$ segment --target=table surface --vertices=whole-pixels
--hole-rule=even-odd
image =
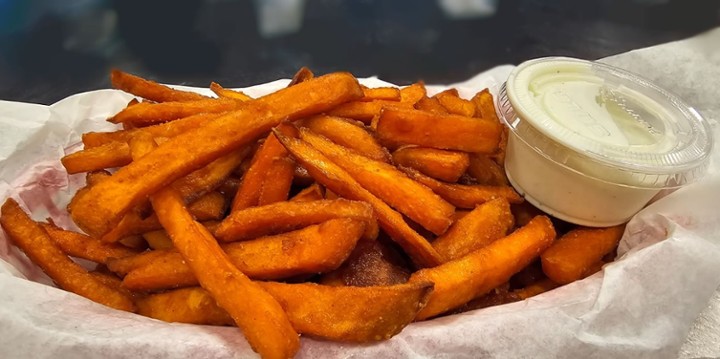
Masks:
[[[51,0],[0,0],[0,99],[50,104],[73,93],[109,87],[108,70],[115,67],[166,83],[207,86],[211,80],[230,87],[241,87],[291,76],[300,66],[308,66],[318,74],[344,69],[360,76],[376,76],[401,85],[423,79],[428,83],[449,83],[459,81],[498,64],[515,64],[534,57],[558,55],[595,59],[643,47],[688,37],[720,25],[720,2],[713,0],[606,0],[589,2],[568,0],[432,0],[408,1],[272,0],[241,1],[233,0],[163,0],[148,2],[137,0],[75,0],[58,3]]]

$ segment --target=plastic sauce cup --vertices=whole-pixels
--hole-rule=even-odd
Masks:
[[[709,155],[713,144],[709,125],[695,110],[671,93],[631,73],[599,63],[563,57],[551,57],[528,61],[515,68],[502,88],[497,100],[500,117],[509,128],[505,167],[509,181],[529,202],[549,214],[566,221],[586,226],[601,227],[624,223],[647,204],[661,189],[681,187],[698,179],[707,171]]]

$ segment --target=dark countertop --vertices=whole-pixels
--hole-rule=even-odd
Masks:
[[[493,6],[475,11],[465,9],[454,15],[441,7],[453,0],[391,1],[298,0],[299,7],[292,9],[286,0],[216,0],[196,1],[84,0],[64,1],[59,5],[52,1],[0,0],[0,99],[49,104],[74,93],[109,87],[108,70],[114,66],[161,82],[200,86],[216,81],[227,87],[241,87],[292,76],[300,66],[308,66],[318,74],[344,69],[358,76],[376,76],[402,85],[421,79],[429,83],[446,83],[459,81],[497,64],[518,63],[534,57],[560,55],[594,59],[691,36],[720,25],[720,2],[713,0],[604,0],[600,1],[476,0]],[[272,30],[273,22],[259,20],[260,3],[277,6],[266,14],[273,20],[289,16],[275,24],[281,27]]]

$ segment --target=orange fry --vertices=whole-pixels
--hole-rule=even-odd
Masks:
[[[251,97],[240,91],[233,90],[224,88],[219,84],[215,82],[211,82],[209,87],[211,91],[212,91],[217,95],[222,98],[226,98],[241,101],[248,101],[252,99]]]
[[[445,232],[451,223],[451,217],[454,212],[454,207],[435,194],[428,188],[412,180],[394,166],[359,155],[320,136],[306,129],[300,129],[300,138],[308,143],[344,170],[365,189],[425,228],[438,235]]]
[[[401,99],[400,91],[398,88],[390,87],[369,88],[363,86],[364,97],[360,101],[386,100],[389,101],[400,101]]]
[[[38,223],[34,222],[20,207],[15,200],[8,198],[2,206],[0,214],[0,224],[12,242],[19,248],[54,281],[62,288],[87,298],[96,302],[116,309],[128,311],[135,311],[135,307],[132,301],[128,296],[101,283],[80,266],[67,257]]]
[[[296,353],[300,345],[298,335],[292,327],[284,311],[277,301],[257,284],[251,281],[239,270],[235,267],[210,233],[199,223],[195,221],[183,205],[182,198],[173,190],[169,188],[159,191],[151,197],[151,201],[160,221],[170,236],[175,247],[186,261],[202,287],[208,291],[222,309],[227,311],[244,334],[253,349],[265,358],[290,358]]]
[[[450,151],[431,148],[406,146],[396,150],[392,155],[395,164],[413,168],[431,177],[448,182],[456,182],[465,172],[468,168],[470,162],[468,154],[464,152]]]
[[[496,150],[500,137],[501,128],[500,124],[489,121],[455,115],[442,115],[411,109],[386,108],[379,117],[376,130],[380,140],[390,143],[403,144],[412,144],[425,147],[472,152],[491,153]]]
[[[561,284],[566,284],[582,278],[584,273],[604,256],[616,247],[624,232],[624,225],[605,228],[580,228],[572,230],[564,235],[551,247],[541,255],[543,272],[554,281]]]
[[[372,101],[359,101],[349,102],[336,107],[329,111],[328,114],[333,116],[349,118],[360,121],[369,125],[373,117],[380,115],[383,110],[389,108],[411,108],[408,104],[402,102],[381,100],[374,100]]]
[[[445,91],[434,96],[443,107],[450,113],[462,116],[469,117],[473,117],[476,111],[475,106],[472,102],[462,99],[458,95]]]
[[[400,101],[410,106],[411,107],[415,105],[421,98],[426,97],[427,92],[425,86],[422,82],[418,82],[400,89],[401,100]]]
[[[302,121],[301,126],[305,127],[323,136],[340,145],[351,149],[367,157],[380,161],[389,162],[390,156],[387,150],[379,144],[375,138],[361,124],[353,123],[347,120],[341,118],[329,116],[316,116]]]
[[[313,72],[308,68],[304,66],[303,65],[296,73],[293,77],[291,81],[288,85],[288,87],[304,82],[311,79],[315,77]]]
[[[362,287],[369,286],[387,286],[406,283],[409,278],[411,272],[404,258],[392,247],[380,240],[372,241],[359,241],[353,251],[344,263],[337,269],[322,276],[319,284],[328,285],[342,285]]]
[[[297,202],[305,202],[318,201],[324,199],[324,192],[322,187],[318,183],[314,183],[299,192],[288,201]]]
[[[89,172],[124,166],[128,164],[132,161],[128,144],[125,142],[109,142],[101,146],[89,148],[64,156],[61,161],[67,172],[70,174],[85,172]]]
[[[509,280],[512,275],[520,271],[536,258],[544,250],[550,246],[555,238],[555,232],[551,221],[546,216],[538,216],[525,226],[517,230],[511,234],[465,256],[434,268],[424,269],[414,273],[410,279],[410,283],[429,281],[435,283],[435,288],[427,305],[418,315],[416,319],[421,320],[433,317],[459,307],[473,299],[485,294]]]
[[[445,115],[449,114],[448,110],[440,104],[437,98],[433,98],[423,97],[414,105],[415,109],[424,111],[436,114]]]
[[[155,102],[182,101],[193,101],[207,99],[207,97],[196,93],[174,89],[140,77],[115,69],[111,70],[111,83],[112,87]]]
[[[305,167],[313,178],[328,189],[346,198],[368,202],[373,208],[381,226],[390,236],[393,240],[399,244],[413,260],[416,265],[423,267],[431,267],[442,263],[439,255],[425,239],[409,227],[400,214],[392,209],[381,200],[365,189],[344,170],[306,142],[295,138],[288,137],[278,131],[274,131],[280,141],[296,159],[300,163]]]
[[[362,97],[362,90],[353,76],[346,73],[335,73],[316,78],[245,103],[243,109],[204,123],[193,131],[186,132],[170,139],[146,156],[120,169],[112,176],[81,195],[75,202],[72,218],[87,234],[100,237],[116,225],[127,211],[164,186],[181,177],[234,150],[249,144],[284,120],[310,116],[334,107],[342,103]]]
[[[115,258],[121,258],[137,254],[137,251],[119,244],[107,243],[80,233],[64,230],[52,224],[44,223],[40,223],[49,236],[60,248],[65,254],[78,258],[83,258],[98,263],[107,263],[108,259]]]
[[[469,166],[467,170],[468,174],[476,180],[478,184],[485,185],[490,185],[497,186],[508,185],[508,181],[503,168],[486,155],[476,154],[471,154],[470,159]]]
[[[225,99],[221,98],[217,99],[208,99],[186,102],[141,103],[124,109],[112,117],[108,119],[109,122],[116,123],[130,124],[134,127],[143,127],[179,119],[202,113],[218,113],[236,110],[242,106],[243,102],[230,99]]]

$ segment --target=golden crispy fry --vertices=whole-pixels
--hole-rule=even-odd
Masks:
[[[222,246],[228,257],[235,266],[250,278],[266,280],[271,279],[282,279],[300,275],[322,273],[337,269],[350,254],[364,230],[365,222],[347,218],[331,220],[299,230],[278,235],[263,237],[250,241],[233,243]],[[146,264],[133,268],[119,260],[111,267],[123,271],[130,269],[123,282],[124,287],[132,290],[147,291],[197,285],[197,280],[188,266],[177,252],[168,251],[162,256],[153,255],[153,260],[147,263],[141,259],[126,259],[127,264]]]
[[[476,180],[478,184],[485,185],[490,185],[497,186],[508,185],[508,181],[504,169],[486,155],[472,153],[470,156],[469,166],[467,170],[468,174]]]
[[[435,194],[428,188],[412,180],[392,165],[365,157],[333,143],[325,138],[305,129],[300,129],[300,137],[344,170],[365,189],[425,228],[438,235],[444,233],[451,223],[451,217],[454,211],[454,207]]]
[[[313,184],[307,187],[299,192],[288,201],[295,202],[309,202],[323,200],[324,198],[324,191],[322,187],[317,183],[313,183]]]
[[[308,171],[313,178],[328,189],[346,198],[368,202],[373,208],[381,227],[401,246],[412,259],[415,264],[422,267],[431,267],[441,263],[440,257],[427,240],[410,228],[399,213],[394,211],[386,204],[365,189],[345,171],[326,157],[320,152],[306,142],[295,138],[288,137],[278,131],[274,131],[280,141],[288,150]]]
[[[396,250],[381,240],[373,241],[359,241],[353,251],[343,265],[336,270],[323,275],[320,280],[321,285],[342,285],[363,287],[368,286],[387,286],[406,283],[411,273],[408,264]]]
[[[180,101],[193,101],[207,99],[207,97],[196,93],[173,89],[167,86],[159,84],[113,68],[111,71],[111,81],[112,87],[155,102]]]
[[[468,154],[464,152],[451,151],[432,148],[407,146],[397,150],[392,154],[393,160],[397,165],[413,168],[431,177],[448,182],[456,182],[465,172],[468,168],[470,162]]]
[[[214,92],[218,97],[232,99],[240,101],[248,101],[253,99],[244,93],[240,91],[233,90],[227,89],[223,87],[219,84],[211,81],[210,87],[209,85],[210,90]]]
[[[440,104],[437,98],[433,98],[423,97],[414,105],[415,109],[432,113],[436,114],[445,115],[449,114],[448,110]]]
[[[329,116],[316,116],[311,118],[303,120],[301,126],[306,127],[314,132],[326,137],[336,143],[343,146],[351,149],[367,157],[380,161],[389,162],[390,156],[387,150],[379,144],[373,136],[360,125],[341,118]]]
[[[512,187],[506,186],[461,185],[457,184],[444,183],[422,174],[415,169],[404,167],[399,167],[413,179],[430,188],[441,197],[450,203],[460,208],[474,208],[475,206],[497,198],[505,198],[510,204],[520,203],[524,200],[514,191]]]
[[[387,101],[401,101],[400,89],[392,87],[388,87],[370,88],[363,86],[364,96],[360,101],[386,100]]]
[[[580,228],[572,230],[561,237],[553,246],[543,253],[541,257],[543,270],[548,277],[557,283],[566,284],[582,278],[584,273],[592,266],[598,262],[608,253],[616,247],[624,231],[624,225],[605,228]]]
[[[286,202],[279,202],[264,206],[252,207],[239,211],[233,212],[222,221],[215,232],[218,240],[226,242],[256,238],[264,235],[280,233],[337,218],[351,218],[367,222],[365,237],[371,239],[377,238],[378,230],[371,206],[366,203],[342,199],[305,202],[290,201]]]
[[[52,224],[44,223],[40,223],[49,236],[60,248],[66,254],[74,257],[86,259],[97,263],[101,263],[105,264],[110,258],[121,258],[137,254],[137,251],[119,244],[107,243],[80,233],[64,230]]]
[[[403,144],[413,144],[419,146],[470,152],[491,153],[496,150],[500,138],[501,126],[494,122],[455,115],[442,115],[416,110],[389,108],[383,111],[378,120],[376,131],[380,140],[390,143]]]
[[[109,122],[116,123],[130,124],[134,127],[143,127],[179,119],[202,113],[218,113],[238,110],[243,106],[244,102],[231,99],[222,98],[216,99],[211,98],[201,100],[185,102],[141,103],[124,109],[112,117],[108,119]]]
[[[61,160],[61,162],[69,174],[102,170],[108,168],[120,167],[129,164],[132,160],[127,142],[110,142],[100,146],[86,149],[64,156]]]
[[[476,250],[486,246],[496,240],[505,236],[512,227],[514,222],[509,203],[504,198],[499,198],[482,204],[453,224],[447,232],[433,241],[432,245],[445,261],[457,259]]]
[[[209,232],[199,223],[194,221],[190,214],[184,207],[181,196],[171,188],[166,188],[151,196],[151,201],[160,221],[172,239],[175,247],[186,261],[202,287],[208,291],[219,306],[227,311],[244,334],[253,349],[265,358],[290,358],[299,350],[299,339],[282,308],[275,299],[259,286],[251,281],[239,270],[232,263]]]
[[[476,111],[475,106],[472,102],[465,100],[461,98],[456,94],[446,91],[444,91],[434,96],[438,101],[449,113],[467,117],[473,117]]]
[[[409,282],[424,282],[429,281],[435,283],[435,288],[426,307],[417,315],[418,320],[430,318],[461,306],[474,298],[487,293],[494,288],[508,281],[512,275],[518,272],[538,256],[544,250],[550,246],[555,238],[555,232],[551,221],[546,216],[538,216],[525,226],[517,230],[511,234],[461,258],[448,262],[435,268],[423,269],[413,274]]]
[[[315,77],[312,71],[308,68],[304,66],[303,65],[296,73],[293,77],[291,81],[288,85],[288,87],[304,82],[311,79]]]
[[[362,97],[362,90],[353,76],[346,73],[336,73],[316,78],[245,103],[243,109],[205,123],[192,131],[186,132],[168,140],[150,154],[120,169],[111,177],[81,195],[75,202],[72,218],[86,233],[100,237],[116,225],[127,211],[164,186],[181,177],[232,151],[250,143],[284,120],[305,117],[327,110],[347,101]]]
[[[277,140],[274,134],[270,133],[263,144],[254,155],[252,161],[241,182],[232,204],[232,211],[236,211],[261,204],[261,200],[266,204],[286,200],[291,186],[295,167],[294,162],[290,159],[286,150]]]
[[[8,198],[2,207],[0,215],[0,224],[12,242],[19,248],[54,281],[62,288],[87,298],[96,302],[119,310],[134,311],[135,307],[131,299],[122,293],[104,285],[97,280],[84,269],[65,255],[39,224],[33,221],[20,207],[15,200]]]
[[[142,234],[142,236],[148,244],[151,249],[158,250],[169,249],[173,249],[172,241],[164,230],[157,230],[148,232]]]
[[[419,82],[400,89],[401,100],[400,101],[410,106],[411,107],[415,105],[421,98],[426,97],[427,92],[423,82]]]
[[[336,107],[327,113],[332,116],[349,118],[360,121],[366,124],[370,124],[373,117],[380,115],[384,109],[393,108],[412,108],[407,103],[394,101],[380,100],[375,100],[371,101],[359,101],[349,102]]]
[[[201,113],[173,121],[145,127],[126,130],[120,130],[113,132],[90,132],[82,134],[82,139],[85,149],[101,146],[114,141],[121,142],[126,142],[139,132],[148,132],[156,138],[161,137],[169,138],[174,137],[182,133],[195,128],[208,121],[214,119],[223,115],[225,113]]]
[[[432,288],[432,283],[422,283],[372,287],[336,287],[324,286],[311,283],[291,284],[268,282],[257,283],[280,302],[293,326],[299,333],[320,339],[351,342],[370,342],[388,339],[398,333],[413,320],[418,310],[423,307]],[[151,295],[138,301],[139,313],[153,318],[170,322],[176,322],[211,325],[230,325],[233,321],[214,302],[208,293],[201,288],[192,287]]]

